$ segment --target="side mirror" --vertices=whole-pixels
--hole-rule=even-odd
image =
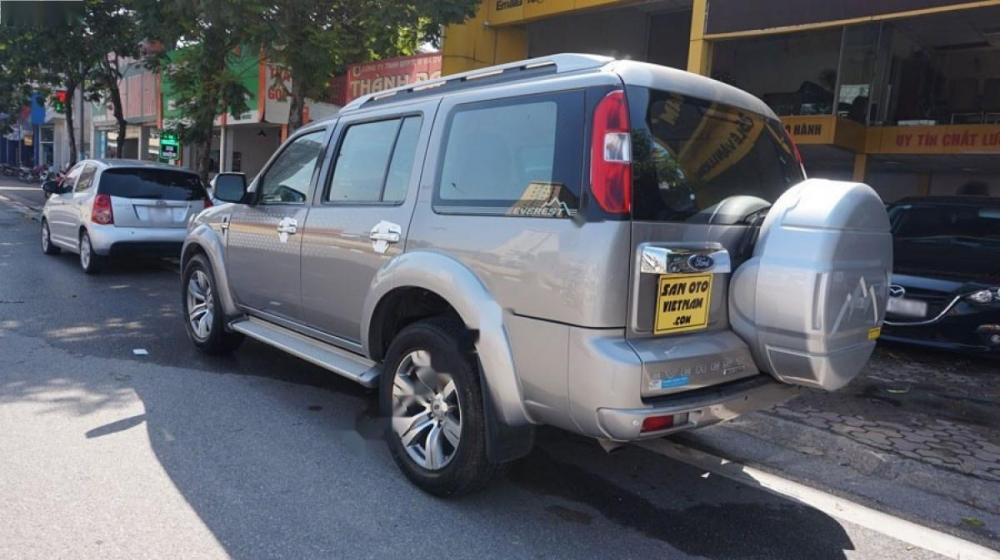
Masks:
[[[56,194],[60,194],[62,191],[62,189],[58,183],[54,180],[47,180],[42,185],[42,190],[47,194],[51,195]]]
[[[247,193],[246,175],[242,173],[219,173],[215,178],[214,196],[218,199],[227,202],[239,203],[244,201]]]

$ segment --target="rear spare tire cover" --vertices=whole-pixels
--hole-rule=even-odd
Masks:
[[[731,281],[729,307],[732,328],[748,344],[759,368],[784,382],[829,390],[840,389],[859,373],[871,355],[883,321],[892,262],[892,243],[889,220],[883,203],[872,188],[862,183],[809,179],[789,189],[774,203],[762,225],[753,256],[736,270]]]

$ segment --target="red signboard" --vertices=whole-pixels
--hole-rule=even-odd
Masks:
[[[410,83],[441,77],[442,58],[439,53],[403,57],[350,65],[342,83],[343,91],[339,97],[335,91],[335,101],[345,104],[360,96],[405,85]]]

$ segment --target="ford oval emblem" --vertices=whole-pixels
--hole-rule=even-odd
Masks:
[[[693,254],[688,259],[688,264],[693,270],[700,271],[708,270],[714,266],[714,260],[710,256],[703,254]]]

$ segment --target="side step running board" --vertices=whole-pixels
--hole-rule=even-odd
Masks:
[[[352,380],[366,387],[376,387],[380,369],[376,363],[362,356],[329,345],[280,326],[252,317],[248,317],[230,323],[229,328]]]

